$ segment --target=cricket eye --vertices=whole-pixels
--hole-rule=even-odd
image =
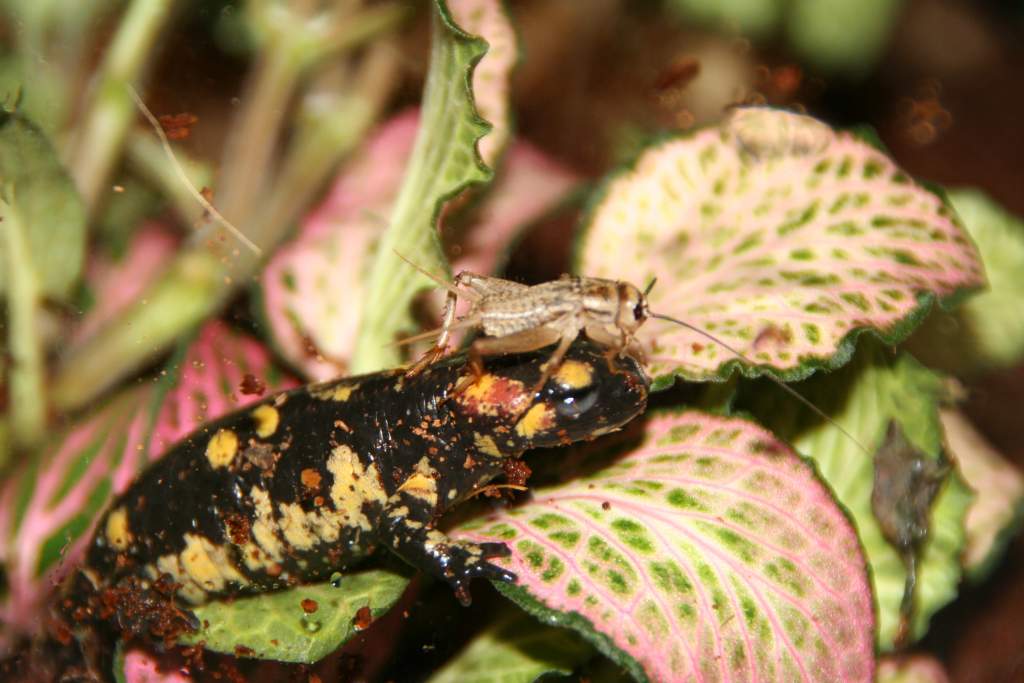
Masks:
[[[644,301],[639,301],[635,306],[633,311],[634,319],[637,321],[642,321],[645,319],[646,315],[644,308]]]
[[[599,391],[596,387],[592,387],[587,390],[573,393],[562,397],[556,400],[554,405],[558,414],[563,417],[575,418],[588,411],[596,405]]]

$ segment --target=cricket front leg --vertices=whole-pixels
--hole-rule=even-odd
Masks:
[[[395,553],[414,566],[446,582],[453,588],[456,597],[465,607],[472,603],[468,585],[473,578],[480,577],[507,582],[515,582],[516,574],[488,561],[490,558],[510,556],[510,549],[504,543],[486,543],[480,544],[454,539],[433,527],[435,507],[430,500],[421,496],[422,491],[399,491],[390,498],[384,511],[385,516],[381,538]]]

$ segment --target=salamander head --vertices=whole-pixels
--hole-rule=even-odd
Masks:
[[[472,421],[472,430],[477,435],[478,447],[493,456],[514,456],[529,448],[554,446],[593,438],[618,429],[644,411],[647,400],[649,381],[638,362],[629,356],[608,358],[608,352],[602,347],[582,340],[573,344],[560,366],[535,396],[529,391],[539,380],[549,352],[541,351],[533,354],[486,359],[487,372],[453,398],[459,413]]]

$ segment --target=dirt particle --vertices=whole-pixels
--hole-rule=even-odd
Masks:
[[[318,610],[319,606],[315,600],[308,598],[301,600],[301,606],[303,610],[306,614],[310,614],[314,613]]]
[[[307,488],[313,490],[319,489],[322,478],[320,472],[311,468],[306,468],[301,471],[300,478],[303,485]]]
[[[176,114],[162,115],[157,118],[159,122],[169,140],[174,141],[186,139],[190,136],[191,127],[198,122],[198,117],[187,112]]]
[[[250,522],[246,517],[236,512],[226,514],[224,519],[228,532],[229,537],[232,543],[241,546],[249,542],[250,538]]]
[[[356,613],[353,619],[353,625],[356,631],[363,631],[371,625],[373,620],[372,613],[369,606],[367,605],[360,608]]]
[[[503,467],[508,483],[517,486],[524,486],[532,473],[532,471],[523,460],[517,459],[507,459]]]
[[[266,391],[267,387],[265,382],[250,373],[246,373],[241,381],[239,389],[243,395],[249,395],[262,396]]]

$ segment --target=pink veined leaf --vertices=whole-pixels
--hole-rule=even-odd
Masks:
[[[940,414],[948,448],[967,484],[976,494],[968,509],[965,521],[967,540],[962,559],[965,568],[972,579],[978,579],[986,573],[1000,553],[1010,533],[1018,527],[1020,514],[1024,506],[1024,476],[995,450],[959,411],[945,409]]]
[[[257,400],[263,393],[297,385],[296,381],[273,368],[268,352],[259,343],[215,320],[205,325],[172,372],[176,374],[174,387],[164,393],[154,384],[132,387],[72,427],[41,454],[40,458],[9,478],[0,492],[0,558],[8,577],[8,590],[0,605],[0,652],[5,645],[4,639],[15,633],[30,633],[37,629],[42,605],[52,589],[79,563],[94,521],[109,499],[125,490],[144,466],[200,424]],[[259,388],[262,393],[244,394],[251,385]]]
[[[851,354],[855,330],[872,329],[891,343],[900,340],[914,326],[934,299],[942,300],[985,283],[979,255],[953,212],[939,197],[916,184],[885,155],[849,133],[836,132],[812,118],[768,108],[738,109],[720,125],[657,144],[645,152],[631,168],[609,180],[591,213],[579,252],[578,269],[582,274],[630,281],[642,287],[655,277],[659,280],[649,297],[653,311],[677,317],[724,340],[758,364],[789,378],[804,377],[818,366],[843,364]],[[637,335],[650,351],[652,377],[678,374],[697,380],[728,374],[736,356],[701,335],[663,320],[650,320]]]
[[[362,314],[366,269],[372,264],[372,251],[384,230],[416,136],[419,112],[409,111],[390,120],[373,137],[362,154],[344,171],[324,202],[303,222],[299,235],[276,252],[261,276],[264,314],[275,344],[283,356],[311,379],[320,380],[345,374]]]
[[[929,655],[921,654],[909,654],[907,655],[891,655],[883,657],[879,660],[877,683],[949,683],[949,678],[941,662]]]
[[[853,527],[809,466],[763,427],[748,421],[692,411],[675,414],[655,414],[647,423],[643,441],[586,478],[534,492],[533,501],[464,526],[457,535],[477,541],[503,541],[512,549],[512,557],[498,561],[518,574],[518,585],[497,587],[546,622],[574,627],[639,679],[658,681],[870,681],[874,671],[874,613],[864,558]]]
[[[565,198],[579,182],[579,177],[547,156],[527,142],[516,140],[511,144],[493,188],[482,208],[477,223],[470,229],[452,266],[453,273],[465,270],[488,275],[497,273],[503,256],[524,226],[540,218]]]
[[[261,399],[265,394],[298,386],[298,381],[276,368],[266,348],[253,338],[233,330],[219,320],[212,320],[204,325],[177,365],[177,378],[174,386],[164,398],[154,424],[149,447],[150,459],[157,459],[170,446],[203,424]],[[134,472],[119,472],[114,484],[119,490],[134,478]]]
[[[162,671],[159,667],[159,660],[144,650],[130,650],[125,654],[122,672],[125,683],[192,683],[193,678],[180,671]]]
[[[475,67],[472,77],[472,92],[475,105],[480,115],[493,126],[492,130],[478,142],[478,151],[484,163],[493,169],[510,136],[509,103],[510,75],[518,57],[515,33],[500,0],[449,0],[448,7],[455,24],[468,34],[479,36],[488,43],[488,49],[483,59]]]
[[[15,634],[37,632],[42,625],[43,605],[51,590],[77,565],[96,516],[112,495],[110,472],[119,467],[130,467],[136,472],[142,464],[149,418],[155,392],[151,386],[141,386],[127,391],[75,426],[45,451],[41,459],[25,467],[7,480],[0,496],[0,557],[7,575],[8,589],[0,605],[0,653],[11,643],[6,640]]]
[[[160,267],[167,262],[177,248],[178,242],[177,236],[158,224],[153,223],[144,226],[135,233],[122,258],[117,261],[106,257],[94,258],[87,266],[87,279],[96,303],[87,313],[72,334],[72,343],[78,344],[89,337],[126,307],[137,300],[141,293],[160,272]]]

